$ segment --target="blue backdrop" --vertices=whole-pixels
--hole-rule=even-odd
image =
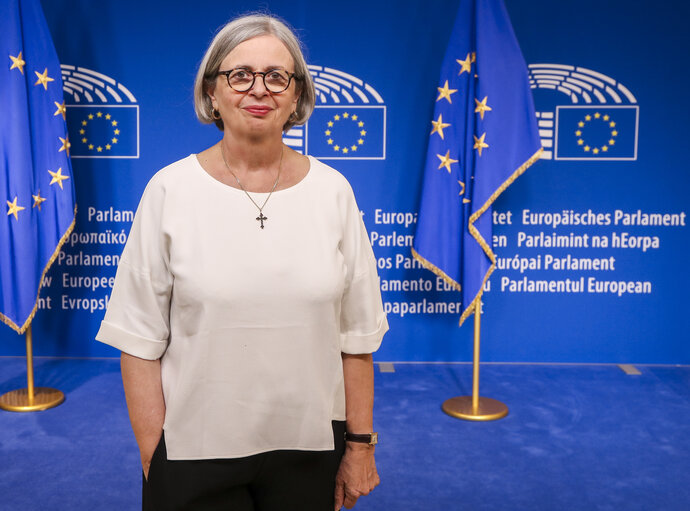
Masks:
[[[314,117],[306,127],[287,134],[287,144],[315,155],[344,173],[353,185],[377,256],[391,329],[375,359],[382,361],[471,360],[472,321],[457,328],[459,295],[443,287],[431,273],[414,265],[410,253],[427,143],[442,61],[459,0],[386,2],[382,0],[318,2],[314,1],[222,2],[141,1],[42,0],[63,71],[78,209],[75,232],[47,277],[34,324],[35,354],[67,356],[115,356],[117,352],[93,340],[106,306],[119,255],[140,196],[148,179],[164,165],[216,143],[221,132],[197,122],[193,112],[192,89],[196,68],[216,28],[235,15],[257,8],[270,10],[298,28],[320,92]],[[500,263],[483,298],[482,359],[488,361],[690,363],[686,290],[690,279],[685,264],[689,243],[686,214],[690,187],[684,142],[689,115],[687,56],[690,46],[684,25],[690,10],[685,2],[593,1],[504,0],[529,69],[545,156],[500,197],[494,208],[494,248]],[[359,146],[357,151],[331,153],[321,137],[323,123],[343,112],[358,114],[366,133],[343,122],[336,141],[340,147]],[[24,340],[6,327],[0,331],[0,355],[23,355]]]

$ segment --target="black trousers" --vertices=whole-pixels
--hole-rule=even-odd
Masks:
[[[236,459],[184,460],[168,460],[163,434],[153,456],[147,480],[143,480],[142,510],[149,511],[193,510],[198,511],[332,511],[334,503],[335,478],[345,447],[344,437],[345,421],[333,421],[335,451],[306,451],[288,450],[274,451]]]

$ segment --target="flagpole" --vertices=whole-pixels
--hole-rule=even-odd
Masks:
[[[473,381],[472,396],[463,396],[451,398],[445,401],[442,406],[444,412],[454,417],[466,420],[477,421],[487,421],[496,420],[505,417],[508,413],[508,407],[503,403],[494,399],[479,396],[479,381],[480,335],[481,299],[476,301],[474,313],[474,344],[473,367]]]
[[[51,388],[42,387],[34,388],[34,382],[33,367],[32,338],[31,325],[26,329],[27,375],[27,388],[19,389],[8,392],[0,396],[0,408],[9,411],[23,412],[44,410],[57,406],[63,402],[65,397],[61,391]]]

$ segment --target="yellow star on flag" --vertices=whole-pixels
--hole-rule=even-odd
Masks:
[[[475,134],[474,137],[474,144],[473,148],[478,150],[478,151],[480,158],[482,154],[482,150],[487,147],[489,147],[489,145],[485,143],[484,138],[485,140],[486,133],[484,133],[478,138]]]
[[[48,81],[49,82],[51,82],[55,80],[47,75],[48,71],[46,67],[43,73],[42,74],[35,71],[35,73],[38,79],[36,83],[33,85],[39,85],[39,84],[43,85],[45,90],[47,90]]]
[[[39,211],[41,210],[41,205],[46,199],[40,196],[40,189],[37,194],[38,195],[32,195],[33,199],[34,199],[34,203],[32,207],[38,207]]]
[[[437,102],[444,98],[450,103],[452,104],[451,94],[457,92],[457,89],[450,89],[448,85],[448,80],[446,80],[443,87],[437,87],[439,94],[438,99],[437,97]]]
[[[460,193],[459,191],[459,196],[461,196],[464,194],[465,190],[465,183],[459,180],[457,181],[461,188]]]
[[[449,149],[444,156],[437,154],[436,156],[440,159],[441,163],[439,164],[438,169],[445,167],[449,174],[451,173],[451,164],[453,163],[457,163],[458,161],[451,158],[450,159],[449,153]]]
[[[23,59],[22,56],[22,52],[18,52],[20,53],[15,57],[9,55],[9,57],[12,61],[12,65],[9,70],[16,68],[23,74],[23,68],[26,63]]]
[[[490,111],[493,109],[487,105],[487,102],[488,96],[485,96],[483,100],[481,102],[477,99],[475,98],[476,107],[474,112],[479,113],[482,120],[483,120],[485,112]]]
[[[443,140],[444,138],[443,129],[451,125],[450,123],[443,123],[442,118],[442,114],[439,114],[439,117],[437,121],[432,120],[431,122],[433,126],[433,130],[432,130],[431,134],[438,133]]]
[[[12,202],[8,201],[6,201],[9,208],[7,213],[8,217],[10,215],[14,215],[16,221],[18,218],[17,212],[18,212],[25,209],[25,207],[18,206],[17,203],[17,197],[16,195],[14,199]]]
[[[57,109],[55,113],[54,112],[54,116],[60,115],[61,114],[62,115],[64,120],[66,120],[66,108],[65,103],[63,100],[62,104],[55,102],[54,103],[57,107]]]
[[[59,152],[64,151],[66,151],[67,156],[69,156],[69,150],[71,146],[71,144],[69,140],[67,135],[66,138],[58,137],[62,143],[62,145],[60,149],[59,148]]]
[[[471,68],[472,58],[470,54],[468,53],[465,60],[457,59],[456,60],[457,63],[461,65],[461,69],[459,73],[460,76],[465,71],[469,73],[471,72]]]
[[[66,175],[62,175],[62,170],[60,167],[57,172],[53,172],[49,170],[48,169],[49,174],[53,177],[49,184],[51,185],[57,183],[58,183],[61,189],[63,189],[62,181],[70,178]]]

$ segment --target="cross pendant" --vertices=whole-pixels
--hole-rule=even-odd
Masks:
[[[262,212],[260,210],[260,215],[257,217],[256,218],[257,221],[260,221],[260,228],[263,229],[264,229],[264,220],[265,220],[269,219],[265,216],[264,216]]]

